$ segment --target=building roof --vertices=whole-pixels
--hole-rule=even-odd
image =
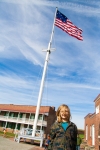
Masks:
[[[88,113],[84,118],[92,116],[92,113]]]
[[[95,102],[100,99],[100,94],[95,98],[94,102]]]
[[[7,104],[0,104],[0,110],[3,111],[7,111],[20,112],[31,113],[35,113],[36,111],[36,106],[28,105],[21,105]],[[51,108],[55,110],[55,107],[47,106],[40,106],[40,112],[38,112],[42,114],[43,113],[48,113],[50,111],[50,107]]]

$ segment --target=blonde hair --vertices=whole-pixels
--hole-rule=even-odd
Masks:
[[[62,122],[62,117],[61,119],[60,112],[62,108],[64,108],[68,110],[68,119],[67,117],[68,121],[69,122],[71,118],[71,115],[70,110],[68,106],[64,104],[63,104],[59,106],[56,112],[57,120],[58,122]]]

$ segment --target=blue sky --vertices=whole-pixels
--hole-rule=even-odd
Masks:
[[[41,105],[53,106],[57,109],[60,104],[66,104],[70,107],[72,116],[72,120],[80,129],[84,129],[84,117],[89,113],[94,113],[95,111],[94,102],[93,102],[100,92],[100,26],[100,0],[66,0],[59,1],[53,0],[14,0],[0,0],[0,104],[16,104],[33,105],[37,105],[37,101],[38,97],[41,79],[43,69],[46,53],[41,50],[47,49],[50,38],[54,17],[56,7],[58,7],[58,10],[68,17],[73,23],[75,25],[83,30],[83,41],[78,40],[64,32],[60,29],[55,26],[54,34],[52,44],[52,48],[56,49],[55,51],[51,52],[47,71],[44,90]]]

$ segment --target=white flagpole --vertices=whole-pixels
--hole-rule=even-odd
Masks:
[[[43,87],[46,73],[48,61],[49,59],[49,55],[51,52],[51,48],[52,40],[54,32],[54,26],[56,17],[57,7],[56,9],[54,19],[52,30],[50,41],[48,45],[48,49],[46,50],[47,52],[45,60],[44,68],[43,72],[42,77],[40,88],[39,94],[38,97],[37,107],[36,110],[34,123],[32,135],[34,138],[35,134],[35,133],[37,125],[39,112],[40,108],[41,102],[43,91]]]

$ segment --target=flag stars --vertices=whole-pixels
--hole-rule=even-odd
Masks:
[[[63,21],[63,22],[67,22],[66,21],[68,18],[57,10],[56,18],[57,18]]]

